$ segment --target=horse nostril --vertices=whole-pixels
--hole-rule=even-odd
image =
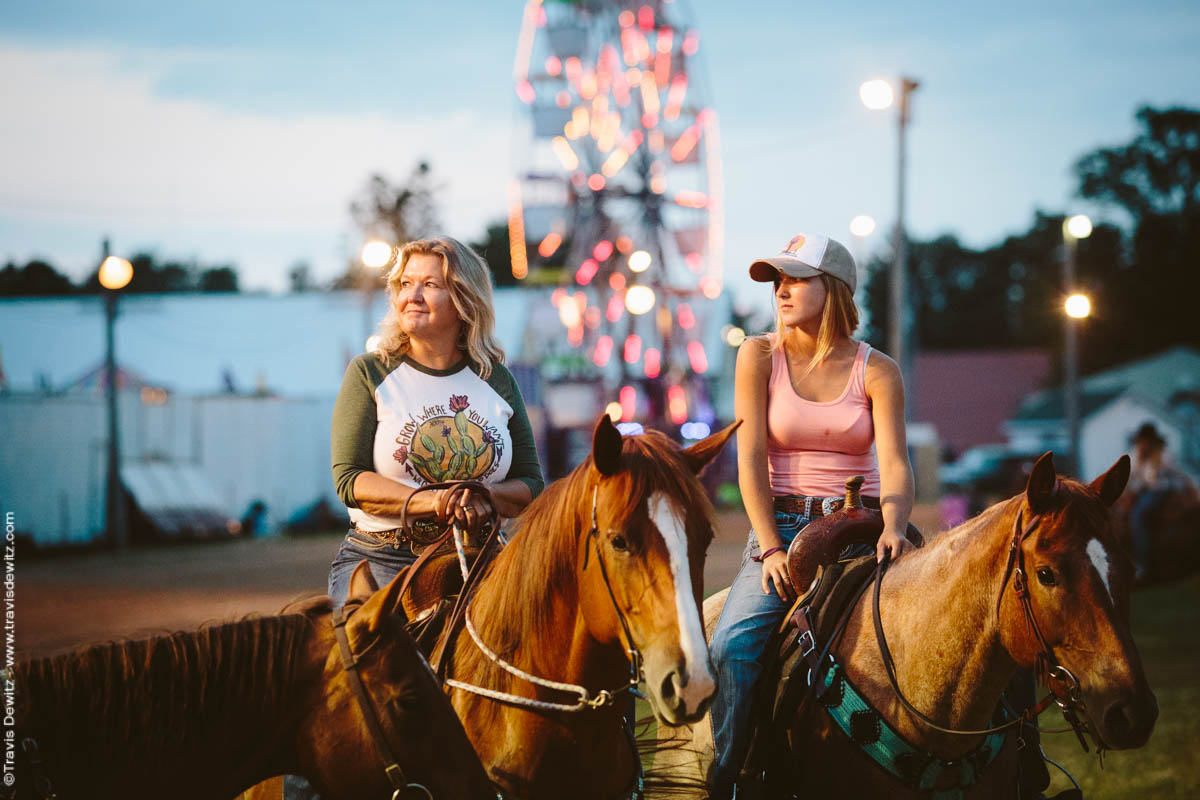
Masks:
[[[1103,713],[1103,721],[1107,737],[1114,743],[1124,742],[1136,728],[1136,720],[1134,711],[1130,704],[1121,700],[1110,703]]]
[[[663,701],[668,703],[676,697],[676,673],[672,670],[663,678],[660,688],[660,695]]]

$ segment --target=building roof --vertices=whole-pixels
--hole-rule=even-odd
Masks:
[[[1084,377],[1080,380],[1081,403],[1081,416],[1086,417],[1120,395],[1132,390],[1142,398],[1169,411],[1175,403],[1200,393],[1200,352],[1185,346],[1178,346],[1153,355]],[[1024,399],[1014,417],[1013,421],[1052,421],[1065,419],[1063,387],[1055,386],[1031,394]]]
[[[1051,356],[1041,349],[1011,350],[921,351],[916,355],[913,419],[936,425],[940,441],[959,452],[973,446],[1006,441],[1003,423],[1011,417],[1023,397],[1043,384],[1050,372]]]

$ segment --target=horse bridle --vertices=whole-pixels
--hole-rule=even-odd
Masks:
[[[402,793],[408,790],[423,793],[427,800],[434,800],[431,791],[422,784],[409,781],[394,755],[385,737],[378,713],[366,689],[358,670],[358,658],[351,647],[345,625],[354,611],[347,612],[344,606],[333,610],[332,623],[339,647],[342,666],[379,755],[386,765],[385,770],[388,779],[394,790],[391,800],[400,800]]]
[[[880,586],[889,562],[889,553],[877,566],[874,579],[873,619],[877,643],[888,679],[895,694],[904,708],[928,727],[946,734],[979,736],[994,733],[1023,723],[1036,728],[1036,718],[1053,702],[1058,705],[1070,727],[1050,730],[1037,729],[1047,733],[1074,732],[1085,752],[1089,750],[1083,734],[1090,735],[1101,753],[1104,748],[1103,742],[1088,722],[1078,680],[1056,657],[1038,622],[1032,606],[1022,545],[1038,525],[1040,514],[1033,514],[1027,525],[1022,526],[1023,510],[1017,515],[1007,557],[1006,565],[996,603],[997,617],[1010,576],[1027,624],[1037,639],[1039,650],[1035,657],[1034,673],[1049,693],[1033,707],[997,726],[979,730],[967,730],[947,728],[935,722],[910,703],[899,687],[893,659],[884,634],[880,613]]]

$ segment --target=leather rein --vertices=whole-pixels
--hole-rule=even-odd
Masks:
[[[358,658],[352,650],[346,630],[346,625],[354,610],[347,612],[345,605],[333,611],[332,624],[339,647],[342,666],[378,753],[386,765],[385,772],[393,789],[392,800],[399,800],[405,791],[422,792],[427,800],[434,800],[432,793],[424,785],[410,781],[400,766],[385,737],[378,713],[363,682],[358,670]]]
[[[1038,525],[1040,515],[1033,514],[1027,525],[1022,526],[1023,510],[1016,516],[1005,569],[996,603],[997,618],[1005,591],[1011,576],[1013,588],[1020,602],[1028,628],[1033,632],[1040,648],[1035,658],[1034,671],[1039,681],[1049,692],[1034,706],[1002,724],[990,728],[975,730],[954,729],[942,726],[914,707],[900,689],[893,659],[884,634],[880,612],[880,587],[890,559],[890,553],[877,565],[874,579],[873,618],[876,640],[890,685],[901,704],[908,712],[928,727],[945,734],[976,736],[989,735],[1023,723],[1036,728],[1037,717],[1053,702],[1058,705],[1070,727],[1057,729],[1036,729],[1046,733],[1074,732],[1085,752],[1089,750],[1083,734],[1091,735],[1099,751],[1104,749],[1103,743],[1087,721],[1079,684],[1073,673],[1059,662],[1051,645],[1044,635],[1033,610],[1022,544]]]

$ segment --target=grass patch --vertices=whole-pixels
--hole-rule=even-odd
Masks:
[[[1158,800],[1200,797],[1200,760],[1196,753],[1200,738],[1200,630],[1195,623],[1200,602],[1200,575],[1184,581],[1138,592],[1133,596],[1132,617],[1134,636],[1144,663],[1148,681],[1158,700],[1159,717],[1147,746],[1138,750],[1107,753],[1102,771],[1095,754],[1083,754],[1073,734],[1044,737],[1043,747],[1048,756],[1062,764],[1077,778],[1089,800],[1106,800],[1110,798],[1154,798]],[[1063,720],[1055,708],[1043,714],[1043,725],[1058,728]],[[1050,794],[1070,786],[1068,781],[1051,767],[1053,781]]]

